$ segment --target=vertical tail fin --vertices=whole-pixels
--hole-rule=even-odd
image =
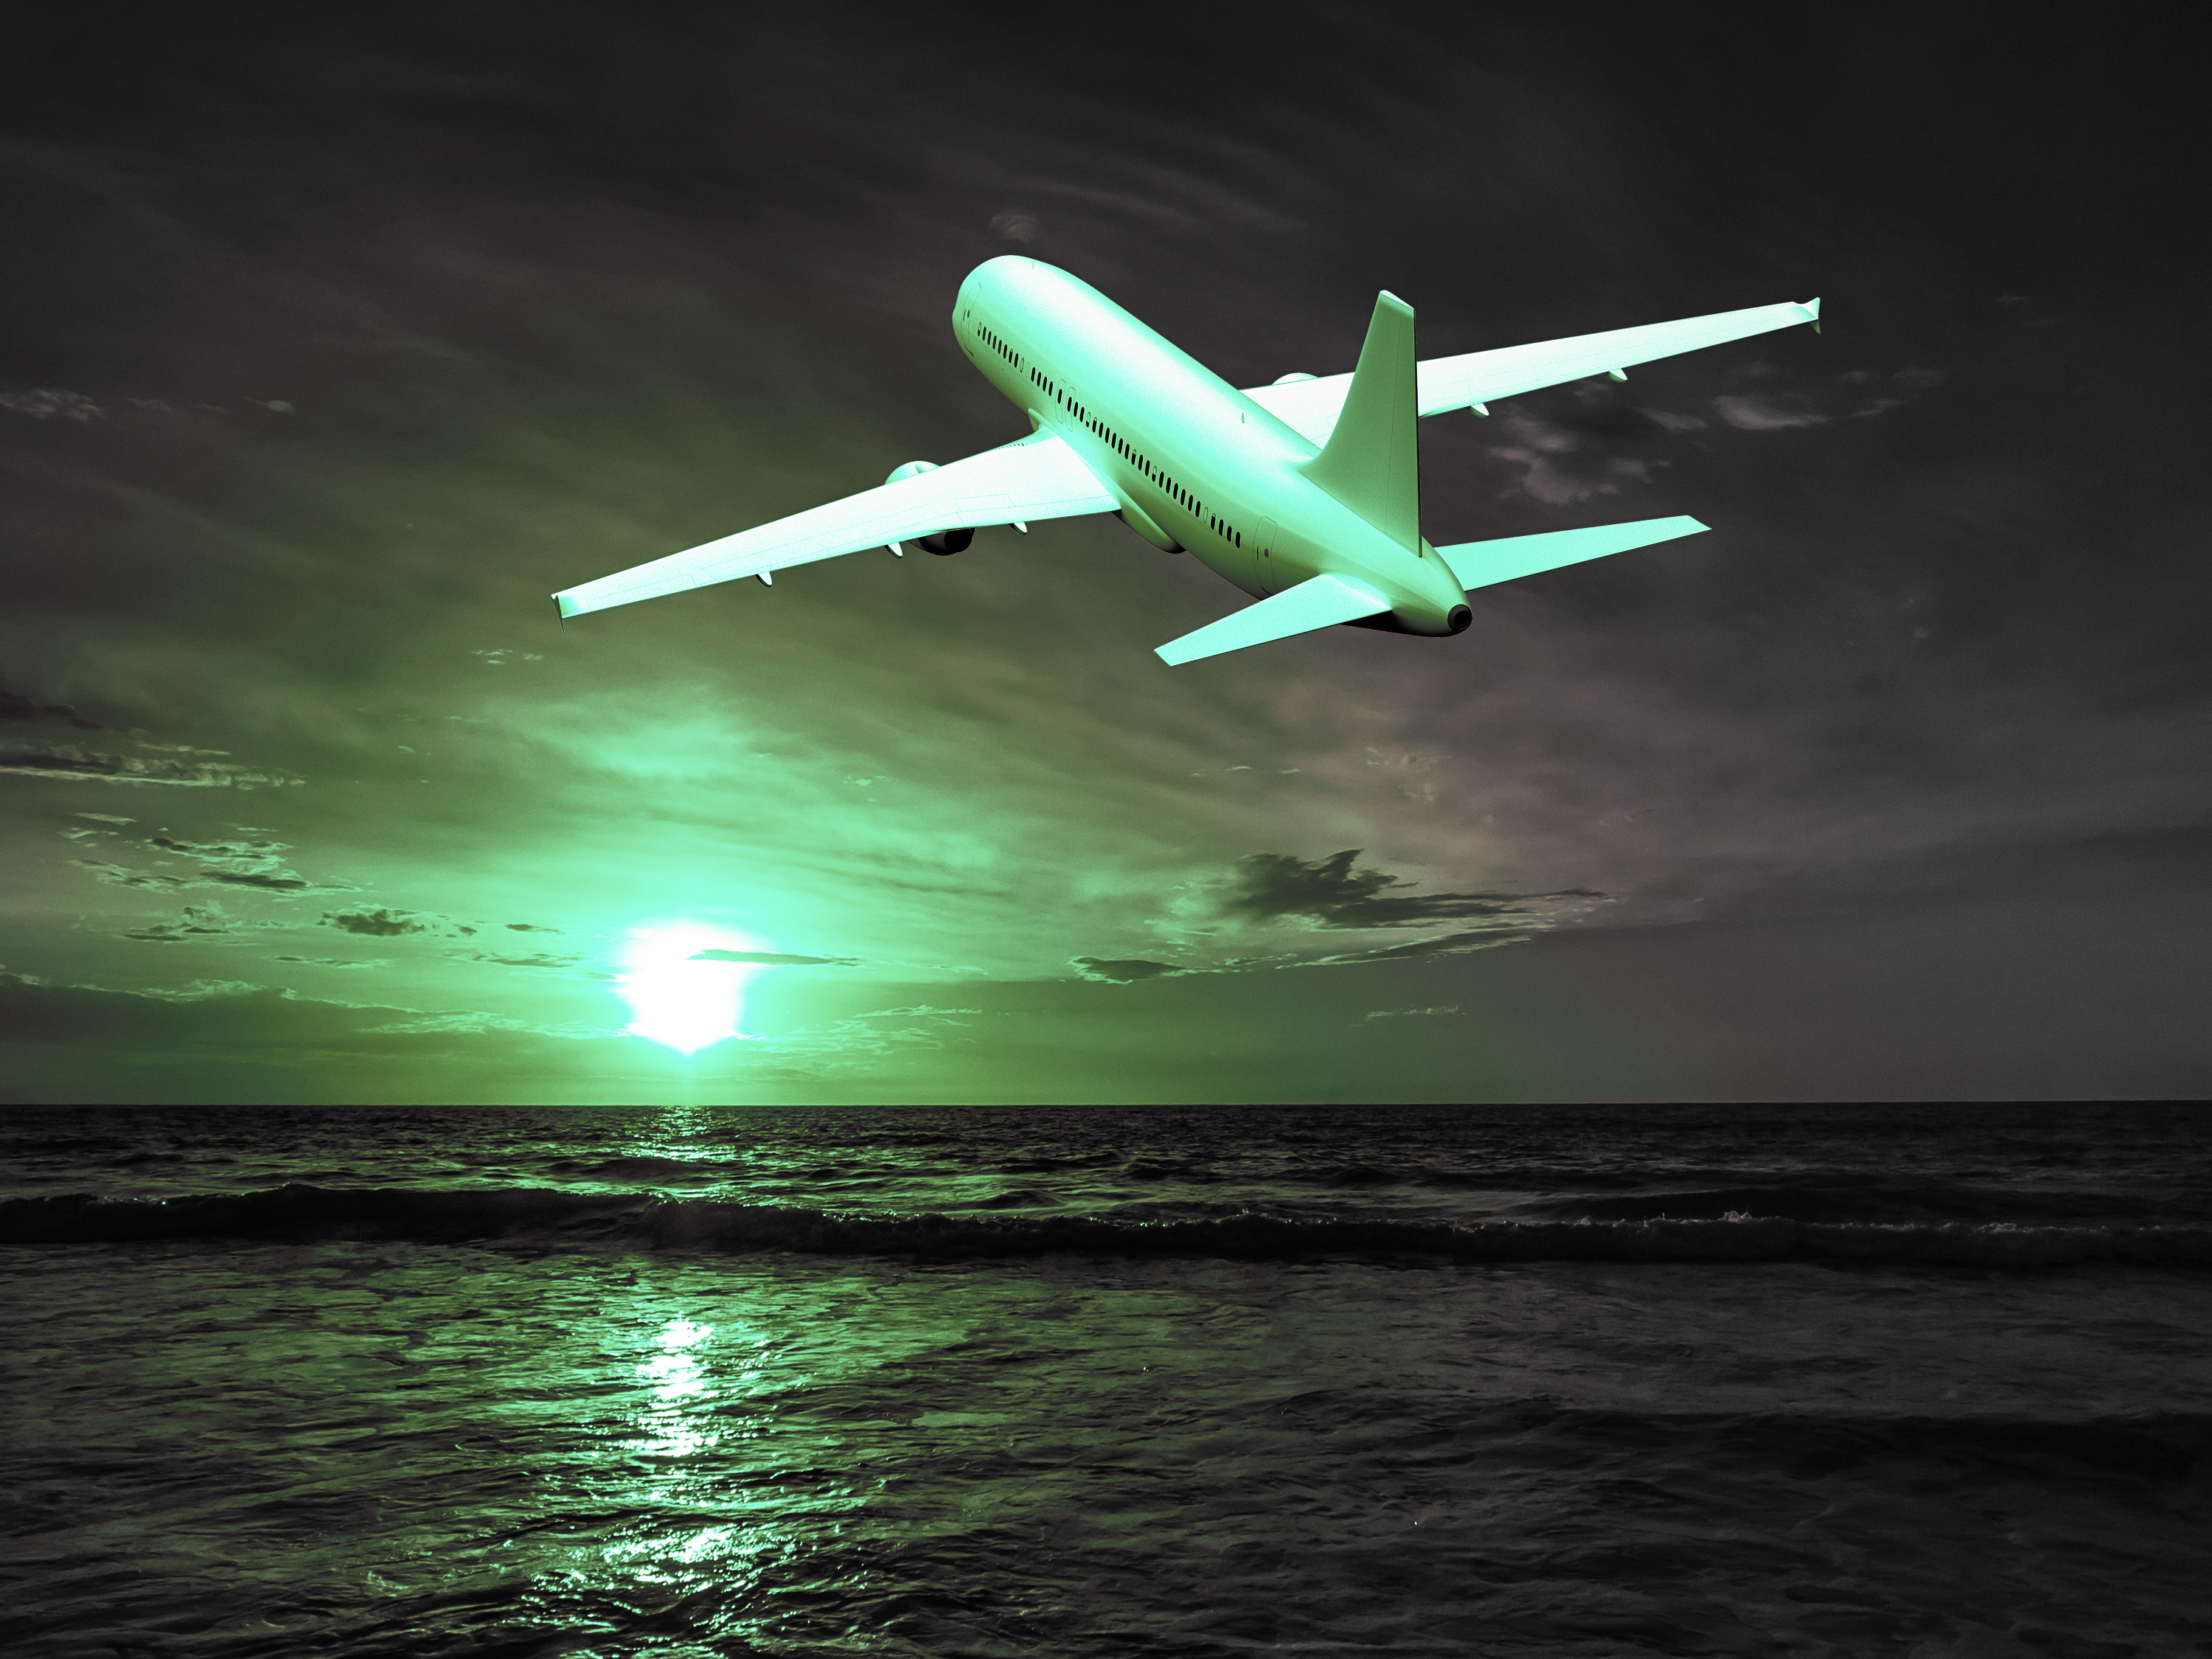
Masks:
[[[1419,548],[1417,413],[1418,391],[1413,308],[1385,289],[1378,296],[1365,341],[1334,430],[1319,453],[1304,464],[1305,474],[1335,499],[1413,552]]]

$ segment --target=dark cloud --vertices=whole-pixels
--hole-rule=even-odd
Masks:
[[[287,849],[283,844],[272,842],[192,842],[182,840],[163,832],[146,836],[147,843],[167,852],[207,862],[234,863],[240,860],[268,859]]]
[[[321,923],[356,935],[381,938],[433,932],[434,921],[389,909],[382,908],[349,913],[325,913]]]
[[[1177,966],[1142,959],[1102,959],[1085,957],[1074,958],[1073,963],[1082,972],[1083,977],[1095,981],[1128,983],[1188,972]]]
[[[41,719],[58,719],[83,730],[103,730],[99,724],[82,717],[71,705],[55,703],[39,703],[0,684],[0,720],[25,720]]]
[[[187,906],[177,922],[152,925],[124,933],[123,937],[147,942],[174,943],[233,933],[236,927],[223,915],[220,905],[212,903],[203,906]]]
[[[1421,926],[1447,921],[1518,915],[1542,902],[1565,899],[1601,900],[1605,895],[1581,888],[1542,894],[1489,892],[1413,895],[1390,890],[1418,884],[1374,869],[1354,866],[1360,849],[1350,849],[1310,863],[1282,854],[1256,854],[1242,860],[1232,891],[1221,906],[1226,913],[1259,921],[1300,916],[1332,928],[1370,928]]]
[[[829,965],[848,966],[857,965],[859,959],[767,952],[752,952],[709,949],[695,953],[686,960],[793,966],[803,965]]]

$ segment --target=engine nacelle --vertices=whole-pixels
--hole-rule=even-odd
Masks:
[[[915,538],[919,545],[933,555],[949,556],[965,550],[972,544],[974,527],[948,529]],[[892,470],[885,482],[893,483],[938,469],[937,464],[917,460],[906,463]]]
[[[1317,377],[1310,374],[1301,372],[1294,372],[1280,376],[1271,384],[1281,386],[1312,380]]]

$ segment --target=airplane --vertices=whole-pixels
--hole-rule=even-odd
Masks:
[[[1416,419],[1463,409],[1487,416],[1489,403],[1588,376],[1624,380],[1634,365],[1820,319],[1818,299],[1417,362],[1413,308],[1387,289],[1379,293],[1355,369],[1332,377],[1289,373],[1269,386],[1236,389],[1077,276],[1032,258],[1008,254],[980,264],[960,286],[951,319],[959,349],[1030,421],[1030,435],[945,465],[910,460],[874,489],[556,593],[561,619],[749,575],[772,586],[775,572],[878,547],[902,557],[908,540],[939,556],[965,550],[977,528],[1109,513],[1162,551],[1188,552],[1258,601],[1155,649],[1170,666],[1340,623],[1431,637],[1460,634],[1472,621],[1465,595],[1481,587],[1706,530],[1695,518],[1678,516],[1437,546],[1420,534]]]

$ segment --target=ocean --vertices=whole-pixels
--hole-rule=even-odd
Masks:
[[[5,1650],[24,1656],[587,1656],[1717,1654],[2062,1659],[2212,1654],[2212,1115],[2190,1106],[1231,1109],[9,1109],[0,1115],[0,1273],[5,1273]]]

